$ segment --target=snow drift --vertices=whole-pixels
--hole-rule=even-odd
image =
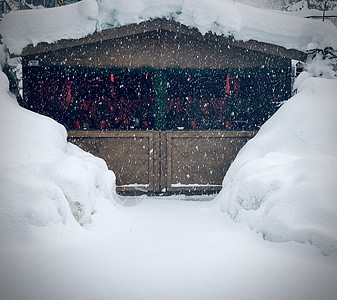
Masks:
[[[337,29],[330,21],[322,22],[318,20],[311,20],[296,16],[291,13],[260,9],[230,0],[174,0],[170,1],[162,0],[132,0],[128,1],[118,0],[85,0],[74,4],[58,8],[11,12],[4,17],[0,25],[0,32],[11,53],[20,54],[24,47],[30,44],[35,45],[40,42],[46,42],[51,43],[61,39],[79,38],[100,30],[107,28],[137,23],[157,18],[163,18],[172,19],[190,27],[195,27],[203,34],[210,31],[219,35],[233,36],[238,40],[255,40],[305,51],[309,43],[314,43],[319,48],[330,46],[337,48]]]
[[[113,201],[115,187],[115,177],[112,171],[109,171],[104,161],[83,151],[76,146],[67,142],[67,134],[65,128],[50,118],[37,114],[22,108],[18,105],[13,95],[8,92],[8,79],[1,70],[0,75],[0,101],[1,105],[0,116],[1,122],[0,133],[1,139],[0,162],[0,201],[1,205],[0,216],[0,244],[18,241],[27,241],[33,237],[33,228],[49,226],[88,224],[92,215],[95,211],[95,206],[101,197]]]
[[[235,221],[247,223],[249,227],[271,241],[296,241],[304,243],[310,243],[321,249],[323,254],[329,254],[337,251],[337,187],[336,183],[337,173],[337,129],[336,122],[337,100],[337,79],[308,78],[308,73],[302,73],[298,79],[297,84],[298,93],[283,105],[270,120],[264,124],[258,133],[239,153],[229,170],[223,181],[223,189],[219,196],[222,202],[222,207]]]

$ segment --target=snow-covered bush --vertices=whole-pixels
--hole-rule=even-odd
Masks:
[[[44,227],[52,225],[88,224],[92,215],[95,211],[95,206],[101,197],[112,201],[115,193],[115,177],[112,171],[109,171],[105,162],[67,142],[67,134],[64,127],[51,119],[24,109],[18,105],[14,96],[9,93],[7,76],[1,71],[0,76],[0,118],[1,122],[0,133],[1,138],[0,163],[0,228],[0,244],[13,241],[30,239],[34,227]]]
[[[296,241],[304,243],[310,243],[321,249],[323,254],[329,254],[337,251],[337,186],[335,182],[337,175],[337,129],[336,122],[337,100],[337,79],[313,78],[309,73],[303,72],[296,83],[298,93],[283,105],[262,127],[258,133],[239,153],[225,177],[223,183],[223,189],[219,196],[222,203],[222,209],[228,213],[235,221],[247,223],[250,228],[258,233],[262,233],[265,238],[272,241]]]
[[[336,78],[337,64],[337,51],[331,47],[327,47],[323,49],[321,49],[314,44],[309,44],[307,52],[308,56],[305,68],[309,75],[316,77],[332,78]]]

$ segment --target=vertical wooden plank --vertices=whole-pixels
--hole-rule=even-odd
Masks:
[[[160,192],[160,175],[161,177],[160,170],[160,132],[154,131],[152,132],[153,140],[152,156],[153,160],[153,173],[149,175],[152,176],[153,184],[153,192],[158,193]],[[150,151],[151,153],[151,148]]]
[[[157,130],[164,130],[166,126],[166,107],[167,89],[166,91],[167,85],[167,81],[166,77],[165,70],[158,69],[154,71],[153,82],[154,96],[155,100],[154,109],[154,128]]]
[[[167,191],[167,177],[168,179],[167,170],[168,163],[167,160],[167,149],[168,145],[167,140],[167,134],[168,136],[169,132],[160,132],[160,179],[160,191],[163,192]]]
[[[167,191],[171,190],[172,178],[172,136],[173,136],[172,132],[167,132],[166,139],[166,191]]]
[[[147,151],[148,149],[148,161],[149,171],[148,178],[149,184],[148,191],[154,191],[154,169],[154,137],[152,132],[148,137],[148,146]]]

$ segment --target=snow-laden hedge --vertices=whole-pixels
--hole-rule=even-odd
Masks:
[[[67,134],[65,128],[50,118],[31,112],[19,106],[13,96],[8,93],[8,79],[1,70],[0,75],[0,118],[1,122],[0,131],[1,140],[0,155],[0,244],[5,242],[30,239],[33,227],[43,227],[53,225],[88,224],[92,215],[95,211],[95,206],[101,197],[112,201],[115,193],[115,176],[112,171],[109,171],[105,162],[67,142]]]
[[[312,244],[320,248],[325,255],[337,251],[337,116],[337,79],[309,78],[307,73],[302,73],[297,83],[298,87],[298,93],[283,105],[273,117],[265,124],[254,138],[248,142],[235,159],[223,181],[223,189],[220,195],[223,210],[229,213],[231,217],[237,221],[246,223],[255,231],[262,234],[267,239],[273,241],[295,241]]]

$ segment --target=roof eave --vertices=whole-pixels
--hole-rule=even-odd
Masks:
[[[43,42],[34,46],[31,44],[25,47],[19,56],[31,56],[43,53],[95,43],[101,42],[118,38],[145,33],[161,30],[173,32],[189,36],[193,36],[202,39],[215,38],[224,43],[234,46],[277,56],[290,59],[296,59],[304,61],[306,58],[306,54],[301,51],[293,49],[287,49],[281,46],[252,40],[248,41],[239,41],[234,39],[233,37],[217,36],[211,33],[203,35],[199,32],[197,28],[192,28],[172,20],[162,19],[156,19],[135,24],[132,24],[124,26],[107,29],[100,32],[96,32],[80,39],[63,39],[53,43],[47,43]]]

